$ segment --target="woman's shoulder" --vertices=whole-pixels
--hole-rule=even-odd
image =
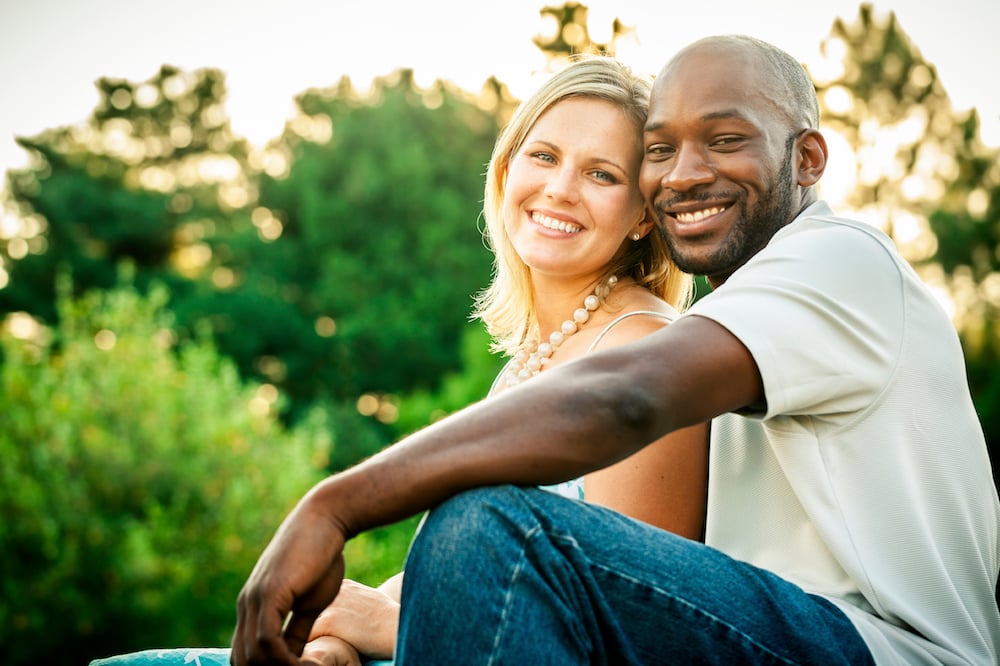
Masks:
[[[667,303],[660,301],[650,308],[650,304],[621,312],[605,325],[592,342],[588,351],[592,351],[600,347],[616,346],[636,340],[659,330],[680,316],[679,312]]]

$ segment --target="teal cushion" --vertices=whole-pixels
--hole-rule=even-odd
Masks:
[[[176,649],[153,649],[113,656],[91,661],[89,666],[230,666],[229,658],[230,650],[226,648],[178,648]]]
[[[229,658],[230,650],[226,648],[178,648],[176,649],[153,649],[113,656],[91,661],[89,666],[230,666]],[[394,662],[385,660],[366,661],[364,666],[392,666]]]

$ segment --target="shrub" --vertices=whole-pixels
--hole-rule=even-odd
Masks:
[[[328,430],[319,411],[289,430],[278,422],[274,388],[242,383],[233,365],[205,341],[175,347],[163,289],[154,289],[147,297],[128,286],[74,300],[62,295],[58,329],[6,326],[0,345],[4,356],[0,372],[0,540],[0,662],[7,664],[78,664],[94,657],[149,647],[227,645],[233,625],[237,592],[279,522],[303,493],[324,475],[330,446]]]

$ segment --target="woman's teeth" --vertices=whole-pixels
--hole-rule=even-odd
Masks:
[[[531,217],[534,222],[546,228],[561,231],[567,233],[576,233],[582,230],[580,226],[569,222],[561,221],[538,212],[532,212]]]

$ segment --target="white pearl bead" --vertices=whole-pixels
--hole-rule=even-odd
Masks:
[[[600,307],[600,299],[597,294],[606,295],[618,281],[616,276],[610,276],[605,284],[598,286],[595,291],[584,299],[583,307],[574,310],[572,319],[565,320],[559,329],[550,333],[548,341],[540,343],[538,339],[526,340],[513,355],[508,367],[506,381],[507,385],[512,387],[531,377],[540,373],[543,364],[567,338],[577,332],[579,326],[589,321],[590,313]]]

